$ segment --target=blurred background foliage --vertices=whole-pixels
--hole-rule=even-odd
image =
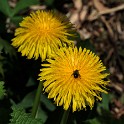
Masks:
[[[38,81],[37,80],[41,64],[40,59],[36,61],[32,59],[30,60],[26,59],[26,57],[22,57],[20,53],[18,53],[16,49],[11,46],[11,40],[14,36],[14,32],[17,27],[24,17],[30,14],[30,12],[35,11],[39,9],[45,10],[49,10],[53,9],[67,15],[70,20],[75,26],[77,30],[78,34],[77,40],[74,42],[78,46],[85,47],[95,52],[99,55],[103,62],[107,67],[110,74],[109,94],[101,94],[103,98],[102,102],[96,102],[92,111],[87,107],[87,111],[83,110],[78,112],[70,112],[68,122],[68,124],[124,124],[124,48],[124,10],[124,0],[92,0],[90,1],[84,0],[23,0],[0,0],[0,124],[4,124],[13,123],[20,124],[19,122],[15,122],[15,120],[19,119],[23,122],[21,124],[39,124],[43,123],[48,124],[59,124],[62,117],[63,111],[62,107],[57,107],[54,105],[52,100],[47,99],[47,94],[42,94],[40,106],[37,115],[37,119],[33,120],[30,115],[32,105],[34,100],[36,89],[38,85]]]

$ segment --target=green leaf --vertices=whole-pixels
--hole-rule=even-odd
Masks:
[[[102,109],[106,110],[106,111],[109,111],[109,104],[112,98],[113,99],[114,95],[113,94],[104,94],[104,93],[102,93],[102,100],[101,103],[98,104],[97,110],[99,114],[102,114],[101,110],[102,111]],[[101,108],[103,108],[101,109]]]
[[[54,1],[55,0],[46,0],[44,1],[47,6],[52,6]]]
[[[123,105],[124,103],[124,94],[123,92],[120,98],[120,101]]]
[[[22,106],[24,108],[28,108],[33,106],[34,101],[36,92],[34,91],[29,93],[28,93],[24,98],[18,105]],[[54,104],[53,106],[53,103],[43,94],[41,94],[41,104],[42,102],[49,111],[54,111],[56,108]],[[41,108],[43,107],[39,107],[38,110],[37,117],[41,118],[44,123],[48,117],[47,113]]]
[[[89,49],[94,52],[95,52],[95,46],[94,48],[93,43],[92,45],[90,39],[89,39],[82,41],[83,40],[79,40],[77,43],[77,47],[79,48],[80,47],[84,48]]]
[[[3,78],[4,76],[4,71],[3,66],[3,62],[0,61],[0,76],[1,74]],[[1,61],[1,57],[0,55],[0,59]]]
[[[22,107],[18,106],[13,106],[12,108],[13,112],[11,114],[12,119],[10,119],[10,124],[43,124],[42,120],[40,119],[32,118],[32,116],[28,113],[26,113],[24,109]]]
[[[34,91],[29,93],[24,97],[24,98],[19,105],[23,106],[25,108],[31,107],[33,104],[36,92]],[[55,105],[53,105],[53,103],[43,94],[41,94],[41,102],[45,105],[48,110],[53,111],[56,109]]]
[[[28,81],[27,82],[26,87],[34,86],[36,83],[36,81],[34,80],[35,79],[30,76]]]
[[[102,107],[107,110],[109,110],[109,94],[106,94],[102,93]]]
[[[39,108],[37,114],[37,116],[39,119],[40,117],[43,122],[44,123],[45,123],[48,117],[47,113],[40,107]]]
[[[43,102],[47,109],[51,110],[49,111],[54,111],[56,108],[54,104],[43,94],[41,94],[41,102]]]
[[[22,10],[32,5],[34,5],[39,4],[39,0],[19,0],[19,2],[17,3],[15,8],[14,9],[12,14],[13,16]]]
[[[2,81],[0,81],[0,99],[2,99],[4,97],[6,89],[5,91],[4,87],[4,82]]]
[[[0,0],[0,11],[4,14],[9,17],[11,17],[12,10],[9,5],[8,2],[8,0]]]
[[[98,104],[97,110],[99,114],[102,114],[102,109],[104,109],[108,111],[109,109],[109,94],[106,94],[102,93],[102,102]]]
[[[23,18],[22,16],[15,16],[11,18],[11,22],[12,22],[18,27],[20,22],[24,19]]]
[[[99,119],[95,118],[93,119],[88,120],[84,123],[87,124],[102,124],[97,120]]]
[[[8,53],[11,58],[14,57],[12,56],[16,57],[16,52],[14,48],[12,47],[10,43],[5,40],[4,41],[1,37],[0,40],[0,51],[1,53],[3,49],[4,51],[7,55]]]
[[[35,92],[34,91],[29,93],[24,97],[24,99],[18,104],[25,108],[32,107],[34,100],[35,96]]]

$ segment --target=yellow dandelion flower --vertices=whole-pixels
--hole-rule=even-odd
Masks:
[[[45,92],[49,93],[47,98],[54,98],[55,103],[59,106],[63,105],[63,106],[66,111],[71,105],[73,111],[80,110],[84,108],[86,108],[87,104],[91,109],[93,106],[95,101],[95,99],[100,100],[101,100],[100,93],[102,92],[107,93],[106,88],[107,83],[108,85],[108,81],[104,81],[104,77],[105,79],[109,73],[103,73],[103,71],[107,69],[106,68],[101,61],[98,56],[97,56],[89,50],[85,49],[82,51],[80,47],[79,50],[75,47],[75,48],[70,47],[68,48],[61,48],[54,56],[54,60],[51,59],[47,59],[48,63],[49,64],[42,64],[43,68],[40,70],[41,72],[39,75],[39,80],[44,80],[44,84],[43,82]]]
[[[18,48],[19,47],[18,51],[22,53],[22,57],[26,55],[28,59],[30,59],[34,57],[36,59],[38,59],[39,55],[44,61],[47,57],[49,57],[51,53],[55,51],[57,48],[62,46],[65,44],[71,45],[73,42],[67,38],[70,37],[74,37],[74,33],[75,33],[73,26],[66,17],[66,16],[63,15],[53,11],[47,11],[49,12],[37,10],[39,11],[33,12],[30,15],[30,16],[24,18],[24,20],[20,23],[20,27],[16,29],[15,34],[16,38],[12,39],[13,42],[12,43],[13,46]]]

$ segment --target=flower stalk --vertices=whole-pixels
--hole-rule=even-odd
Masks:
[[[43,87],[43,82],[40,81],[38,86],[35,98],[33,106],[31,115],[33,115],[31,116],[35,118],[38,108],[40,101],[40,99]]]
[[[67,124],[68,118],[69,117],[70,107],[68,110],[64,111],[60,124]]]

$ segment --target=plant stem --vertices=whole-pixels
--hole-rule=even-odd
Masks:
[[[38,86],[35,98],[33,106],[31,115],[33,115],[31,116],[35,118],[38,108],[40,101],[40,99],[43,87],[43,82],[40,81]]]
[[[70,110],[70,107],[68,110],[64,111],[60,124],[67,124],[69,114]]]

